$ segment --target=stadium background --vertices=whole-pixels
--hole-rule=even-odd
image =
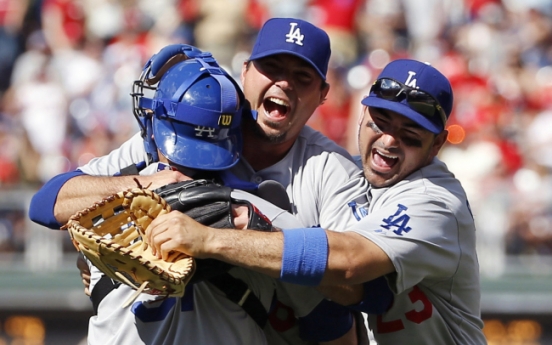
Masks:
[[[109,152],[137,130],[131,111],[130,88],[146,59],[163,46],[172,43],[189,43],[211,52],[236,78],[262,22],[272,16],[305,18],[327,30],[332,39],[332,60],[328,78],[332,86],[328,99],[308,123],[356,154],[355,124],[361,98],[380,69],[393,58],[410,57],[430,62],[451,79],[455,94],[455,107],[449,123],[450,140],[440,156],[465,185],[477,222],[482,281],[482,309],[488,344],[552,344],[552,0],[112,0],[0,0],[0,344],[78,344],[84,340],[91,309],[75,266],[76,255],[66,233],[50,231],[30,222],[26,216],[30,198],[43,182],[58,173],[71,170],[95,157]]]

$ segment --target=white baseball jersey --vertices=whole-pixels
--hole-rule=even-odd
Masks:
[[[379,345],[396,344],[430,345],[459,344],[487,344],[482,331],[483,324],[480,315],[479,269],[475,246],[476,230],[465,192],[459,182],[443,163],[436,158],[433,162],[392,187],[371,190],[371,200],[367,216],[349,228],[377,244],[390,258],[397,272],[387,276],[388,283],[396,295],[392,307],[382,316],[368,315],[369,324]]]
[[[266,344],[265,334],[240,306],[231,301],[219,290],[206,282],[201,282],[187,288],[183,298],[169,298],[140,294],[138,298],[130,307],[122,308],[123,303],[136,291],[125,285],[121,285],[109,293],[100,303],[97,315],[90,318],[88,340],[88,344],[131,344]],[[245,282],[267,310],[271,304],[275,286],[275,281],[267,276],[236,267],[228,271],[231,275]],[[292,290],[293,303],[301,304],[306,309],[302,311],[306,316],[320,301],[321,296],[311,289],[302,288]],[[297,222],[290,214],[280,210],[276,212],[269,212],[265,214],[276,226],[289,227],[297,226]],[[252,202],[261,210],[267,210],[268,202],[242,191],[234,191],[232,197]],[[103,273],[91,265],[92,278],[91,290]],[[270,344],[279,344],[284,339],[275,334]]]
[[[91,318],[89,326],[89,344],[253,344],[266,344],[266,339],[262,331],[244,311],[215,288],[205,282],[193,285],[182,299],[172,298],[161,300],[149,295],[143,295],[129,308],[122,309],[121,305],[135,291],[123,285],[108,294],[99,305],[98,315]],[[335,193],[347,198],[346,193],[338,189],[359,171],[346,151],[316,131],[306,127],[286,157],[272,167],[256,172],[242,159],[231,171],[242,180],[259,183],[265,180],[276,180],[286,187],[293,209],[300,223],[294,223],[282,214],[274,213],[259,200],[251,201],[268,217],[274,219],[274,225],[284,228],[305,227],[321,225],[328,228],[342,228],[353,217],[337,214]],[[313,289],[274,281],[266,276],[240,268],[233,268],[229,273],[246,281],[267,309],[276,286],[297,317],[306,316],[320,301],[323,297]],[[94,159],[79,169],[86,174],[108,176],[116,174],[123,168],[147,160],[142,138],[137,134],[107,156]],[[270,344],[305,344],[297,337],[293,322],[279,324],[278,332],[268,331]],[[158,170],[154,164],[142,170],[141,174],[151,174]],[[93,268],[91,287],[99,280],[100,272]],[[269,323],[282,321],[270,319]]]

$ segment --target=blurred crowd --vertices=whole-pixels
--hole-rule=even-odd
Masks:
[[[0,189],[29,187],[36,188],[56,174],[71,170],[116,147],[138,129],[132,115],[130,91],[146,60],[163,46],[174,43],[188,43],[211,52],[226,69],[238,79],[242,63],[248,56],[255,36],[263,22],[270,17],[294,17],[306,19],[325,29],[331,37],[332,55],[328,77],[331,88],[328,98],[308,123],[345,147],[353,154],[357,154],[356,129],[361,99],[382,67],[392,59],[407,57],[430,62],[451,79],[455,97],[455,106],[448,124],[449,142],[440,155],[465,186],[477,223],[479,235],[479,253],[483,274],[500,275],[507,255],[552,255],[552,0],[169,0],[0,0]]]

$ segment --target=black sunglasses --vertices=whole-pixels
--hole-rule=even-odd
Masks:
[[[372,86],[370,91],[374,93],[378,97],[390,101],[399,102],[403,99],[405,99],[409,106],[418,113],[431,120],[438,114],[439,115],[444,128],[447,120],[445,112],[437,100],[432,96],[426,92],[413,88],[395,80],[388,78],[382,78],[377,80]]]

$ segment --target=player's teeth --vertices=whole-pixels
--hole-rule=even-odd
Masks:
[[[378,151],[378,155],[379,153],[380,155],[390,159],[397,159],[397,157],[396,156],[392,156],[381,153],[383,152]]]
[[[271,98],[273,97],[269,98],[269,100],[275,103],[280,105],[288,107],[286,106],[288,106],[286,102],[282,100],[277,98]]]

